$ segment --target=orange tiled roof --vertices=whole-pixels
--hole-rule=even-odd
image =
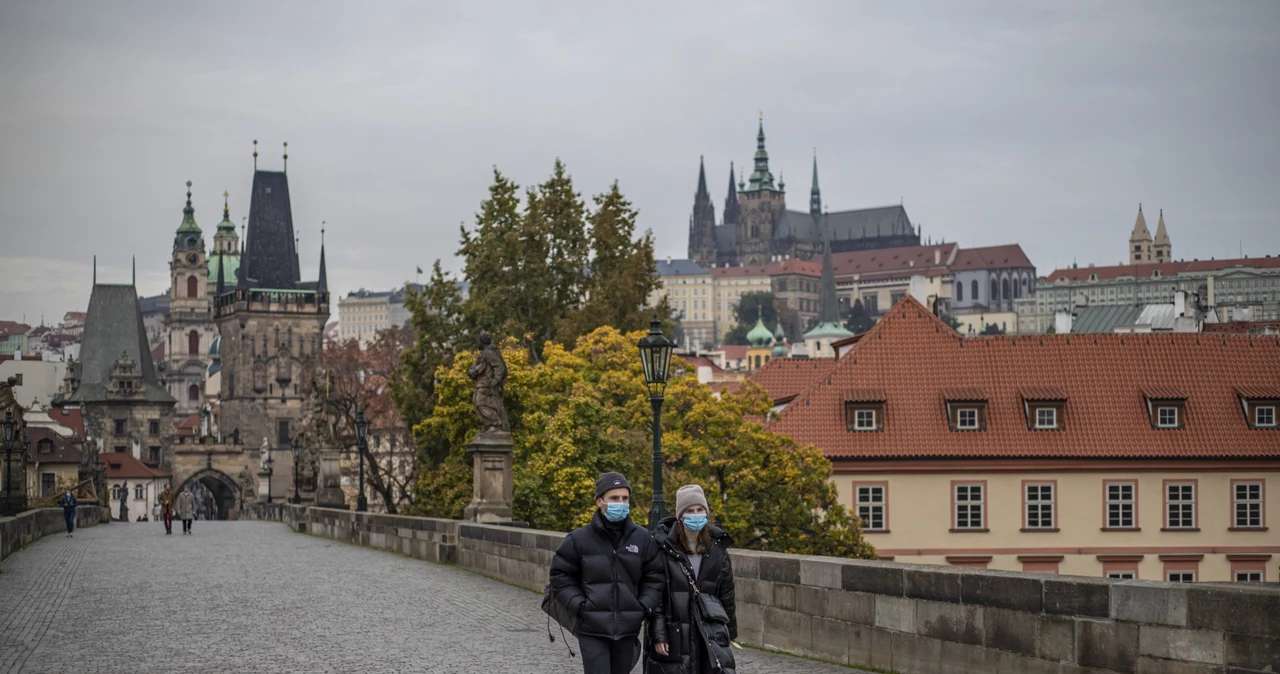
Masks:
[[[1260,332],[1268,328],[1273,328],[1280,329],[1280,321],[1256,321],[1252,322],[1205,323],[1201,330],[1206,333],[1232,333],[1241,334],[1256,331]]]
[[[1280,336],[1214,336],[1192,333],[1149,335],[1126,334],[1003,336],[963,338],[908,295],[898,304],[814,386],[785,408],[771,427],[803,443],[816,445],[832,458],[968,458],[991,457],[1063,458],[1165,458],[1280,457],[1280,431],[1249,429],[1239,401],[1239,388],[1254,393],[1280,393]],[[952,432],[943,409],[944,391],[958,387],[980,387],[987,396],[986,431]],[[850,389],[882,389],[885,399],[884,430],[876,432],[849,432],[844,423],[844,402]],[[1154,386],[1186,394],[1186,427],[1176,431],[1152,429],[1143,390]],[[1026,423],[1023,396],[1066,399],[1063,430],[1031,430]]]
[[[953,263],[949,266],[953,270],[986,269],[1012,267],[1035,267],[1018,244],[962,249],[957,252]]]
[[[788,358],[772,358],[760,368],[749,375],[749,378],[762,388],[775,403],[795,396],[811,388],[836,363],[833,358],[796,359]]]
[[[73,431],[77,438],[85,438],[85,432],[83,418],[81,409],[75,408],[62,407],[49,409],[47,413],[50,418],[57,423]]]
[[[141,478],[145,479],[170,477],[170,473],[161,469],[151,468],[128,453],[104,453],[99,455],[99,459],[105,467],[107,478]]]
[[[787,259],[756,265],[741,265],[726,267],[714,267],[708,270],[713,277],[720,278],[773,276],[794,274],[817,277],[821,277],[821,264],[816,262],[796,259]]]
[[[958,246],[954,243],[932,245],[832,253],[832,263],[835,277],[842,278],[858,275],[862,278],[879,275],[926,275],[930,269],[945,274],[952,255]],[[935,251],[938,262],[935,264]]]

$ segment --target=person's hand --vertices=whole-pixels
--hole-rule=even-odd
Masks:
[[[659,643],[655,645],[655,651],[659,654],[665,657],[669,655],[669,645],[666,643]]]

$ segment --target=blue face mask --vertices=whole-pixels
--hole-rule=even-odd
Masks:
[[[618,522],[625,519],[629,516],[630,508],[628,503],[622,503],[611,502],[606,504],[605,515],[606,519],[612,522]]]
[[[706,526],[708,519],[706,514],[685,514],[682,519],[683,526],[688,530],[693,532],[697,532],[701,530]]]

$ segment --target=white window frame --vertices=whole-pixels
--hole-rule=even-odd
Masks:
[[[1162,428],[1175,428],[1179,426],[1178,409],[1176,406],[1170,406],[1166,405],[1156,407],[1157,419],[1157,427]],[[1172,412],[1172,423],[1166,422],[1164,412]]]
[[[1113,571],[1107,573],[1107,578],[1117,580],[1131,580],[1136,579],[1136,574],[1132,571]]]
[[[1137,486],[1136,482],[1112,482],[1104,485],[1106,492],[1106,521],[1108,529],[1124,529],[1136,527],[1136,490]],[[1116,506],[1118,510],[1118,520],[1113,520],[1112,513],[1112,506]],[[1113,488],[1120,490],[1120,494],[1114,497],[1111,492]],[[1128,509],[1128,524],[1124,523],[1126,505]],[[1124,488],[1128,488],[1129,493],[1126,498],[1123,493]]]
[[[1259,405],[1254,408],[1255,414],[1254,425],[1258,427],[1267,428],[1275,427],[1277,425],[1276,420],[1276,410],[1275,406],[1269,405]],[[1267,410],[1270,417],[1270,423],[1263,423],[1262,418],[1262,410]]]
[[[1197,572],[1193,571],[1173,571],[1166,573],[1166,582],[1177,583],[1192,583],[1197,582]]]
[[[1233,527],[1240,528],[1257,528],[1263,526],[1263,485],[1261,481],[1255,482],[1236,482],[1232,484],[1232,515]],[[1244,520],[1241,519],[1241,506],[1257,508],[1253,513],[1246,511]],[[1248,497],[1248,488],[1255,488],[1257,492],[1256,498]],[[1241,488],[1246,490],[1246,498],[1240,498]],[[1251,515],[1256,513],[1256,522],[1250,523]]]
[[[982,483],[956,483],[954,487],[954,500],[953,525],[956,530],[980,530],[986,528],[985,491],[986,485]],[[961,512],[965,513],[968,524],[961,525]],[[973,489],[978,489],[978,498],[973,499]],[[961,489],[966,489],[965,499],[961,498]],[[975,510],[977,515],[976,526],[973,520]]]
[[[1165,527],[1171,529],[1193,529],[1197,527],[1196,516],[1197,504],[1196,483],[1188,482],[1171,482],[1164,485],[1165,491]],[[1179,523],[1175,525],[1171,516],[1173,507],[1179,508]],[[1190,487],[1191,499],[1183,499],[1181,491],[1185,487]],[[1182,524],[1184,508],[1189,513],[1190,525]],[[1173,488],[1178,488],[1178,499],[1174,498],[1171,492]]]
[[[1028,529],[1052,529],[1056,527],[1056,514],[1055,510],[1056,498],[1056,491],[1054,483],[1026,483],[1024,487],[1025,506],[1024,511],[1024,527]],[[1033,511],[1039,523],[1032,524]],[[1044,500],[1044,491],[1047,487],[1048,491],[1048,499]],[[1047,511],[1048,525],[1045,524],[1045,515]],[[1034,490],[1036,499],[1031,498]]]
[[[1263,582],[1262,576],[1264,572],[1253,570],[1255,571],[1239,571],[1233,572],[1233,576],[1234,582],[1254,582],[1259,583]]]
[[[957,429],[974,430],[979,428],[978,417],[978,409],[974,407],[966,407],[957,409]],[[972,415],[971,423],[966,423],[965,414]]]
[[[134,486],[134,500],[145,500],[145,490],[143,485],[139,484]]]
[[[1053,407],[1035,407],[1036,416],[1035,423],[1035,428],[1040,429],[1053,429],[1057,427],[1057,409]],[[1046,412],[1051,422],[1047,424],[1043,423],[1043,416]]]
[[[857,514],[861,521],[864,531],[884,531],[887,517],[886,489],[884,485],[856,485],[855,490],[855,506]],[[879,526],[874,525],[878,508]],[[864,499],[864,489],[867,494]],[[878,497],[874,493],[878,491]]]
[[[855,409],[855,418],[854,429],[858,431],[872,431],[876,429],[876,410],[872,409]],[[864,423],[864,414],[869,415],[869,424]]]

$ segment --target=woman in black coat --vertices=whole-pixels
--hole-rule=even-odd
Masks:
[[[646,673],[655,674],[735,674],[735,664],[730,642],[737,638],[733,575],[728,549],[733,543],[727,533],[706,521],[709,513],[703,489],[697,485],[686,485],[677,491],[676,508],[678,515],[664,519],[653,533],[665,566],[663,607],[650,623],[646,636]],[[723,614],[713,615],[704,610],[704,604],[718,604],[723,607]],[[696,592],[707,596],[702,600],[696,599]]]

